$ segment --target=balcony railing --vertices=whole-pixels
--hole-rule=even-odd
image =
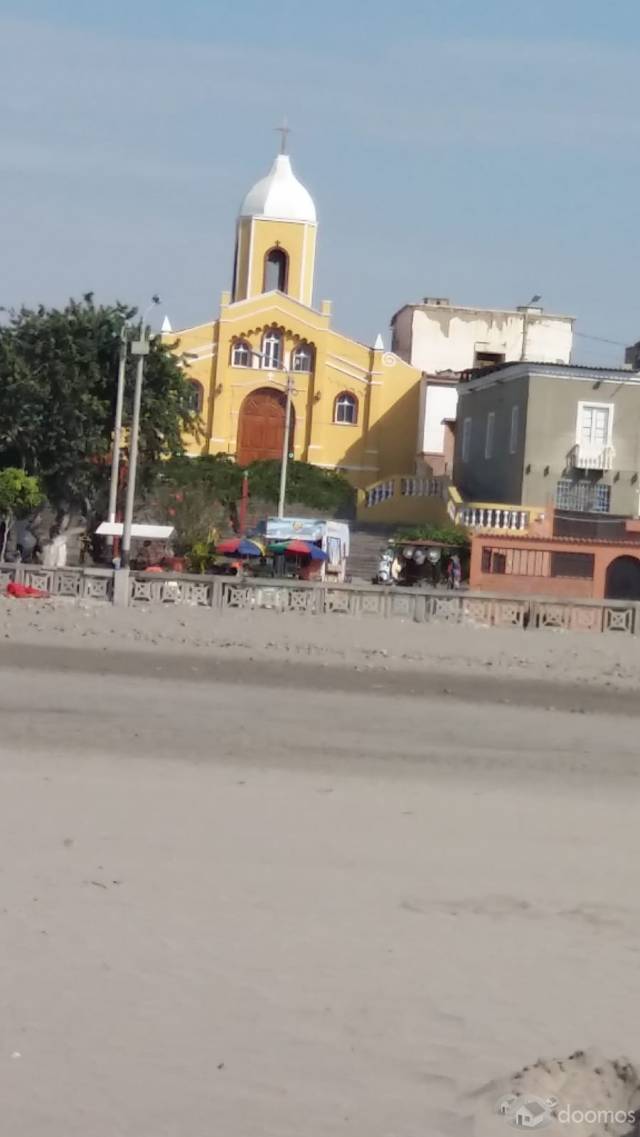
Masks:
[[[516,507],[502,506],[476,505],[469,503],[455,509],[452,519],[458,524],[473,531],[485,530],[489,532],[527,532],[530,524],[530,510]]]
[[[367,508],[371,508],[381,502],[387,501],[395,496],[396,488],[396,483],[394,477],[380,482],[368,488],[365,492],[365,498],[364,503]]]
[[[395,476],[370,486],[365,492],[364,502],[365,508],[370,508],[380,503],[396,497],[427,497],[445,499],[449,482],[447,478],[442,476],[431,478],[412,476]]]
[[[615,456],[615,449],[611,446],[595,446],[578,443],[571,448],[568,457],[570,466],[577,469],[603,471],[612,470]]]

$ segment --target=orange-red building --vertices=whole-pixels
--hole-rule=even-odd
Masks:
[[[471,537],[470,586],[473,590],[519,595],[564,597],[587,599],[627,599],[640,600],[640,521],[625,519],[603,523],[593,522],[593,531],[584,536],[569,535],[571,527],[566,518],[556,518],[553,509],[548,509],[543,523],[526,535],[495,533],[476,534]]]

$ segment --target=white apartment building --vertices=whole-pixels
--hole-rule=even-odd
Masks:
[[[534,303],[511,309],[484,309],[453,305],[448,299],[425,297],[422,303],[406,305],[396,312],[391,321],[393,352],[423,372],[417,445],[418,469],[426,463],[438,474],[451,472],[454,430],[457,409],[457,386],[459,374],[473,368],[519,361],[566,364],[571,360],[574,317],[549,314]]]

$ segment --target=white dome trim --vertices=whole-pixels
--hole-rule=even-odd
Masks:
[[[245,197],[240,210],[240,217],[252,217],[301,222],[317,224],[316,209],[312,198],[308,191],[294,175],[289,156],[285,154],[278,154],[268,175],[257,182]]]

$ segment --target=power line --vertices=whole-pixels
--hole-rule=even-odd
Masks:
[[[603,337],[590,335],[585,333],[575,332],[574,335],[579,338],[600,342],[611,345],[625,347],[625,348],[630,345],[621,341],[616,341]]]

